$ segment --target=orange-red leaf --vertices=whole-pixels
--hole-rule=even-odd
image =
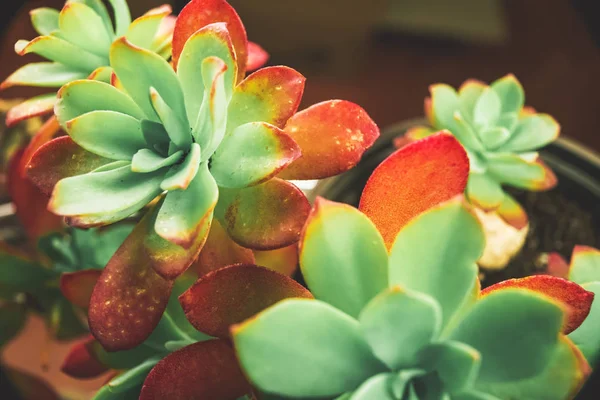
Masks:
[[[577,284],[561,278],[547,275],[536,275],[518,279],[512,279],[498,283],[489,287],[482,291],[482,295],[488,294],[494,291],[509,288],[524,288],[538,292],[560,301],[568,306],[568,317],[563,327],[563,331],[566,335],[576,329],[585,319],[589,313],[594,297],[594,293],[588,291]]]
[[[189,289],[181,295],[179,299],[186,316],[192,325],[201,332],[218,337],[228,337],[230,326],[244,321],[270,306],[283,299],[294,297],[312,298],[310,292],[291,278],[259,266],[238,264],[221,269],[208,274],[201,278]]]
[[[458,141],[448,132],[442,132],[412,143],[396,151],[379,165],[368,180],[361,197],[359,209],[373,221],[382,235],[389,250],[401,228],[415,216],[440,203],[446,201],[463,192],[467,183],[469,171],[469,161],[465,151]]]
[[[302,156],[285,169],[280,175],[283,179],[319,179],[336,175],[349,169],[356,165],[366,150],[372,145],[379,135],[379,129],[363,108],[351,102],[339,100],[332,100],[317,104],[297,113],[288,120],[284,130],[302,148]]]
[[[548,258],[547,267],[546,273],[553,276],[568,279],[569,272],[570,270],[570,266],[564,258],[558,253],[553,252],[548,254]]]
[[[107,367],[98,361],[94,355],[90,353],[89,348],[91,343],[95,342],[94,338],[91,336],[74,344],[65,358],[61,367],[62,372],[76,379],[87,379],[97,377],[107,371],[109,371]]]
[[[269,59],[269,55],[261,46],[256,43],[249,41],[248,44],[248,57],[246,67],[246,71],[253,71],[257,69],[262,67]]]
[[[88,308],[94,287],[102,272],[101,270],[93,269],[89,269],[68,273],[62,273],[60,280],[60,289],[65,298],[78,307]]]

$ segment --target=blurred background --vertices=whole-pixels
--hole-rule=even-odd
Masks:
[[[250,39],[260,44],[271,54],[270,65],[283,64],[298,69],[308,78],[304,99],[305,105],[333,98],[347,99],[361,104],[382,128],[399,121],[423,115],[423,100],[431,83],[442,82],[457,86],[470,77],[489,82],[512,71],[524,85],[528,103],[540,111],[552,114],[562,124],[562,133],[600,151],[600,136],[596,131],[600,118],[597,96],[600,91],[600,13],[596,12],[597,0],[328,0],[229,0],[244,20]],[[3,5],[4,30],[0,44],[0,80],[28,60],[14,54],[13,45],[17,39],[32,39],[35,35],[29,22],[28,11],[41,5],[60,9],[65,0],[27,0],[9,2],[9,10]],[[130,0],[133,15],[137,16],[152,7],[163,4],[165,0]],[[30,95],[34,90],[14,88],[2,94],[3,98]],[[177,12],[188,0],[175,0],[171,3]]]

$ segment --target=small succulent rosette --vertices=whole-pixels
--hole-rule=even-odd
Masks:
[[[248,43],[244,27],[234,9],[223,0],[194,0],[185,7],[176,20],[173,38],[173,67],[156,53],[135,45],[124,36],[111,45],[109,56],[114,75],[110,83],[91,80],[78,80],[65,85],[59,92],[55,111],[58,121],[69,135],[49,141],[35,153],[28,166],[29,178],[51,196],[48,208],[74,226],[86,227],[107,225],[132,215],[149,205],[150,209],[107,266],[93,293],[89,316],[92,332],[108,350],[123,350],[142,343],[159,321],[168,301],[174,279],[183,273],[197,257],[213,230],[223,228],[223,245],[211,246],[211,250],[226,251],[231,240],[241,247],[259,250],[284,248],[297,242],[310,206],[304,194],[288,180],[324,178],[350,169],[379,135],[378,128],[363,109],[353,103],[338,100],[326,101],[296,113],[304,88],[304,77],[292,69],[282,66],[263,68],[245,78],[248,53]],[[213,218],[220,226],[211,228]]]
[[[438,134],[404,147],[381,164],[369,179],[361,199],[360,211],[346,205],[318,199],[305,226],[300,243],[300,266],[307,284],[316,299],[286,299],[232,329],[233,342],[243,371],[254,386],[268,398],[411,399],[570,399],[579,388],[589,370],[586,360],[565,334],[578,327],[589,312],[594,295],[577,284],[552,276],[538,276],[508,282],[480,291],[476,262],[484,250],[484,235],[477,218],[460,195],[438,205],[431,196],[461,194],[467,181],[468,160],[460,144],[449,134]],[[422,169],[423,158],[432,164]],[[398,181],[397,170],[407,178]]]
[[[409,130],[404,137],[397,140],[397,146],[431,134],[440,129],[448,129],[464,146],[469,156],[471,170],[466,193],[469,201],[476,206],[476,211],[484,226],[487,240],[486,250],[478,264],[487,268],[502,268],[522,248],[528,229],[528,217],[523,209],[513,197],[503,190],[502,186],[510,186],[526,190],[539,191],[548,190],[556,185],[556,178],[552,171],[542,162],[537,151],[557,138],[561,129],[558,123],[548,114],[537,113],[530,107],[524,106],[524,91],[518,80],[512,75],[508,75],[488,85],[475,80],[467,80],[458,90],[444,84],[435,84],[430,87],[431,96],[425,99],[425,111],[431,127],[421,126]]]
[[[171,40],[174,23],[169,4],[151,10],[133,22],[126,0],[110,0],[114,22],[107,8],[101,0],[73,0],[67,2],[60,12],[51,8],[38,8],[30,12],[32,25],[40,36],[30,41],[20,39],[15,45],[16,54],[23,55],[34,53],[48,60],[24,65],[8,77],[0,86],[0,90],[15,86],[33,86],[47,88],[59,88],[63,85],[74,80],[87,78],[110,82],[112,70],[109,66],[109,52],[112,42],[117,38],[125,36],[131,43],[158,53],[165,58],[169,58],[171,53]],[[50,114],[54,108],[56,100],[56,91],[27,100],[13,107],[7,114],[7,125],[11,126],[23,120],[36,116]]]

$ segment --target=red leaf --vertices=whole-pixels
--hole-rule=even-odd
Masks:
[[[568,279],[569,272],[570,270],[570,266],[564,258],[558,253],[553,252],[548,254],[547,270],[546,273],[553,276],[558,277],[565,279]]]
[[[369,217],[379,229],[389,250],[401,228],[414,217],[434,206],[464,192],[468,178],[469,170],[469,161],[463,147],[449,132],[441,132],[434,135],[412,143],[396,151],[379,165],[368,180],[361,197],[359,209]]]
[[[93,290],[102,272],[101,270],[93,269],[89,269],[68,273],[63,273],[60,278],[60,289],[65,298],[73,304],[79,307],[88,308]]]
[[[159,362],[151,371],[144,382],[139,400],[189,400],[196,399],[235,400],[251,391],[250,386],[246,380],[239,366],[233,350],[229,344],[223,340],[217,339],[195,343],[172,353]]]
[[[356,165],[366,150],[372,145],[379,135],[379,129],[363,108],[351,102],[339,100],[331,100],[314,105],[292,116],[288,121],[284,131],[296,141],[302,150],[302,156],[285,169],[280,175],[283,179],[319,179],[336,175],[349,169]]]
[[[228,337],[230,326],[244,321],[277,302],[286,298],[297,297],[309,298],[313,297],[308,290],[292,279],[283,275],[259,266],[238,264],[212,272],[201,278],[189,289],[180,296],[179,300],[186,315],[191,324],[199,331],[217,337]]]
[[[587,291],[577,284],[564,279],[547,275],[536,275],[518,279],[512,279],[498,283],[489,287],[482,291],[482,295],[488,294],[494,291],[509,288],[524,288],[538,292],[561,302],[568,306],[568,317],[563,328],[563,333],[567,334],[571,332],[581,325],[589,313],[594,297],[594,293]]]
[[[259,45],[256,43],[249,41],[248,44],[248,58],[246,66],[246,71],[253,71],[265,65],[269,58],[269,54]]]
[[[89,337],[74,344],[67,355],[61,367],[62,372],[76,379],[89,379],[94,378],[108,371],[108,368],[98,361],[89,351],[89,345],[96,341],[91,335]]]

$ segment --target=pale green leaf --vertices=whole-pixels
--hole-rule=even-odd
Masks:
[[[600,332],[600,281],[581,284],[583,288],[594,293],[595,297],[591,307],[590,312],[582,324],[575,330],[569,334],[569,338],[576,344],[590,364],[595,365],[600,359],[600,335],[597,333]]]
[[[70,2],[61,11],[59,17],[59,22],[60,36],[78,47],[86,50],[101,57],[106,57],[111,43],[112,39],[107,30],[104,22],[101,16],[96,13],[93,9],[81,3]]]
[[[197,143],[193,143],[189,152],[182,163],[173,166],[169,171],[160,185],[161,189],[170,191],[175,190],[186,190],[199,171],[200,166],[201,152],[200,147]],[[206,166],[206,162],[202,165]]]
[[[484,173],[471,172],[469,175],[469,179],[467,185],[467,195],[470,202],[485,210],[490,210],[498,208],[501,204],[505,195],[499,183],[495,179]]]
[[[192,134],[188,123],[180,118],[169,106],[155,89],[151,86],[150,91],[150,95],[152,106],[162,123],[172,143],[179,148],[187,151],[192,143]]]
[[[395,375],[388,373],[384,373],[372,377],[363,383],[349,398],[349,400],[395,400],[396,398],[393,394],[391,386]]]
[[[527,116],[519,121],[512,135],[508,141],[499,147],[499,151],[505,151],[524,152],[538,149],[554,141],[558,136],[561,128],[554,118],[546,114],[534,114],[536,115]]]
[[[183,151],[180,150],[167,157],[164,157],[151,150],[145,148],[138,151],[133,157],[131,167],[133,172],[139,172],[143,173],[148,172],[152,172],[165,167],[171,166],[183,158]]]
[[[117,37],[121,36],[126,34],[127,30],[130,25],[132,21],[130,12],[126,0],[108,0],[112,7],[115,17],[115,32]]]
[[[502,107],[501,100],[500,98],[493,89],[488,87],[482,93],[475,105],[473,112],[473,121],[474,125],[481,129],[482,128],[494,126],[499,119]]]
[[[41,35],[48,35],[58,29],[59,11],[51,8],[42,7],[30,11],[31,22],[35,30]]]
[[[451,341],[432,344],[419,353],[419,365],[423,368],[429,371],[435,371],[441,381],[444,385],[444,390],[453,393],[458,393],[470,389],[477,379],[481,363],[481,356],[478,351],[463,343]]]
[[[519,113],[523,107],[525,98],[524,91],[519,81],[511,74],[497,80],[491,84],[491,87],[500,99],[502,105],[501,110],[502,113]]]
[[[62,64],[50,62],[39,62],[25,65],[14,72],[3,82],[2,87],[7,88],[13,86],[27,86],[50,87],[59,87],[74,80],[87,78],[88,73]]]

